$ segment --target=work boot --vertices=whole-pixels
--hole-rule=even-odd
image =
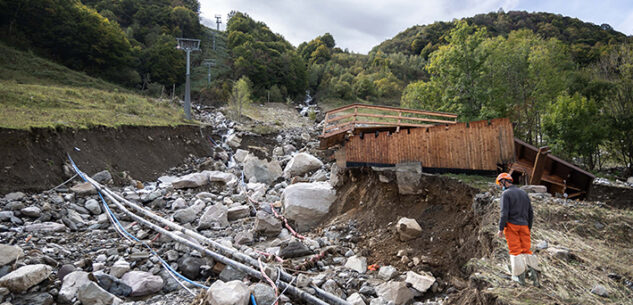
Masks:
[[[528,270],[530,278],[532,279],[533,285],[533,286],[537,287],[541,287],[540,284],[540,276],[539,271],[533,268],[528,266]]]
[[[526,285],[525,280],[526,276],[526,272],[524,272],[517,276],[513,276],[511,277],[512,281],[518,282],[521,286],[525,286]]]

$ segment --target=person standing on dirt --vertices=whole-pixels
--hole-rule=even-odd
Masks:
[[[501,239],[505,236],[509,250],[512,276],[512,280],[517,281],[524,286],[526,274],[529,272],[535,286],[539,286],[538,261],[531,251],[531,230],[533,222],[533,211],[530,199],[526,192],[514,185],[512,177],[507,173],[501,173],[496,180],[496,184],[502,187],[503,191],[500,202],[501,210],[498,235]]]

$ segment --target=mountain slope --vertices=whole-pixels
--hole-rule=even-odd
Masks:
[[[586,64],[597,60],[605,45],[624,42],[627,38],[625,34],[615,31],[609,24],[596,25],[592,23],[582,21],[578,19],[550,13],[530,13],[523,11],[512,11],[508,12],[494,12],[476,15],[465,19],[470,24],[485,27],[491,36],[506,36],[512,31],[522,29],[528,29],[538,34],[544,38],[555,38],[571,46],[570,50],[575,61],[581,64]],[[406,54],[421,55],[426,58],[441,45],[445,44],[445,36],[454,26],[455,22],[436,22],[428,25],[417,25],[409,28],[373,48],[372,51],[380,51],[384,53],[394,53],[401,52]]]

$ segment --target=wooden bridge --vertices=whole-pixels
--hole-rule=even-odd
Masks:
[[[379,167],[389,167],[399,163],[410,162],[420,162],[424,172],[431,173],[451,172],[456,173],[491,174],[511,170],[516,179],[524,183],[545,184],[551,193],[566,193],[576,199],[587,195],[594,177],[590,174],[573,165],[551,155],[545,157],[545,153],[537,156],[539,150],[514,138],[512,123],[507,118],[469,122],[457,122],[457,114],[381,106],[354,104],[334,109],[326,113],[320,145],[321,150],[337,146],[334,156],[340,167],[374,166]]]

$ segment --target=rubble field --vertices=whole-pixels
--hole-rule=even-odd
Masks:
[[[112,193],[225,248],[261,263],[265,274],[275,282],[280,268],[293,276],[293,285],[312,296],[325,291],[344,304],[364,305],[435,304],[633,304],[633,210],[605,201],[576,201],[554,198],[540,187],[526,186],[535,210],[532,244],[542,266],[542,287],[519,286],[510,280],[506,242],[496,236],[501,191],[491,182],[482,187],[482,178],[460,180],[459,176],[427,175],[411,164],[393,168],[362,168],[342,169],[328,159],[331,152],[317,150],[319,126],[300,116],[292,119],[303,122],[273,133],[257,134],[254,128],[227,119],[220,111],[196,110],[196,119],[214,127],[210,138],[197,139],[208,146],[200,156],[190,155],[174,166],[159,171],[153,179],[83,166],[81,151],[73,154],[81,169]],[[109,198],[104,205],[94,186],[77,178],[69,183],[45,192],[10,192],[0,197],[0,305],[52,304],[97,305],[101,304],[156,305],[179,304],[208,305],[248,304],[251,294],[258,304],[307,304],[304,298],[274,291],[262,274],[249,274],[151,229],[116,206]],[[220,251],[172,226],[159,223],[175,236]],[[57,180],[61,182],[73,176],[65,162]],[[123,229],[141,242],[129,239]]]

